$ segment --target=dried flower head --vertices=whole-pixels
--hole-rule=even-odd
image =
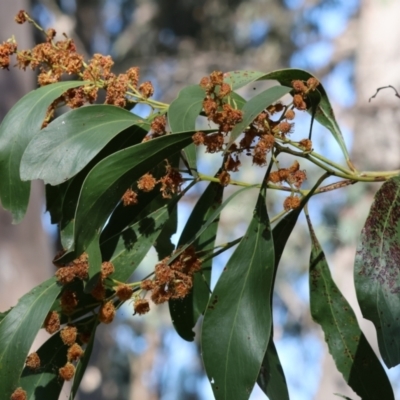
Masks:
[[[103,261],[101,265],[101,278],[104,279],[105,279],[115,272],[115,268],[113,264],[109,261]]]
[[[235,159],[232,155],[229,155],[225,163],[224,164],[225,170],[228,171],[237,172],[239,169],[239,165],[240,167],[241,163],[237,155]]]
[[[279,122],[278,129],[282,135],[285,135],[293,132],[294,123],[290,123],[286,121]]]
[[[39,368],[40,366],[40,359],[37,353],[35,352],[30,354],[29,354],[26,360],[26,367],[30,369],[35,370]]]
[[[223,170],[218,176],[219,181],[222,186],[226,186],[229,185],[230,181],[230,174],[225,170]]]
[[[149,291],[154,289],[155,285],[155,282],[152,280],[148,279],[141,281],[141,289]]]
[[[116,296],[120,299],[118,300],[124,301],[128,300],[132,297],[133,291],[132,287],[127,284],[120,284],[115,288],[116,294]]]
[[[137,185],[138,189],[139,189],[145,192],[149,192],[154,189],[155,185],[157,184],[157,180],[155,179],[151,173],[147,173],[144,175],[138,180]]]
[[[27,399],[27,395],[26,391],[25,391],[20,387],[19,386],[11,395],[10,400],[25,400]]]
[[[301,110],[306,110],[307,108],[307,106],[302,96],[303,95],[297,94],[293,96],[293,104],[296,109]]]
[[[312,149],[312,141],[308,139],[302,139],[299,143],[299,145],[303,148],[304,148],[305,151],[311,151]]]
[[[22,24],[26,22],[27,20],[27,15],[25,11],[24,10],[20,10],[16,16],[15,15],[15,20],[18,24]]]
[[[138,203],[137,197],[137,193],[131,189],[127,189],[122,198],[123,205],[126,206],[130,206],[134,205]]]
[[[283,205],[284,209],[288,211],[288,210],[295,209],[299,207],[301,202],[300,198],[296,196],[288,196],[284,201]]]
[[[312,91],[316,89],[319,84],[319,80],[314,77],[310,77],[307,81],[307,85],[308,89]]]
[[[112,322],[115,316],[116,311],[114,305],[112,301],[110,301],[105,303],[100,307],[99,314],[99,320],[103,323],[108,324]]]
[[[6,41],[8,42],[3,42],[0,46],[0,69],[8,69],[10,62],[10,56],[15,53],[16,53],[17,49],[17,44],[11,41]]]
[[[303,81],[299,80],[296,80],[292,81],[292,86],[296,92],[301,93],[303,93],[302,94],[307,92],[307,87],[304,83]]]
[[[134,305],[134,310],[135,314],[143,315],[144,314],[149,312],[150,310],[150,308],[148,300],[139,298],[135,300]]]
[[[71,362],[67,362],[63,367],[59,369],[59,375],[63,380],[68,381],[72,379],[75,373],[75,367]]]
[[[154,93],[154,89],[152,84],[150,81],[146,81],[140,85],[138,89],[139,91],[143,96],[143,97],[147,98],[151,97]]]
[[[205,134],[206,133],[198,131],[200,132],[196,132],[192,137],[193,143],[197,146],[201,144],[205,144],[204,143]]]
[[[166,127],[167,121],[165,115],[160,116],[155,118],[154,119],[151,124],[151,129],[153,132],[153,136],[155,137],[163,135],[166,133]]]
[[[80,345],[76,343],[73,344],[73,345],[68,348],[67,355],[67,360],[70,361],[74,361],[78,360],[82,356],[84,352]]]
[[[159,179],[161,186],[160,190],[162,194],[163,198],[171,198],[173,194],[180,192],[183,181],[182,175],[167,162],[166,169],[166,175]]]
[[[293,120],[295,117],[295,112],[291,109],[289,110],[287,110],[285,114],[285,118],[288,120]]]
[[[67,315],[71,315],[78,304],[78,300],[76,292],[75,292],[68,290],[64,290],[61,296],[60,301],[61,308],[63,313]]]
[[[58,314],[56,311],[52,311],[48,313],[46,318],[44,322],[44,327],[46,331],[50,334],[52,334],[56,332],[60,329],[60,319]]]
[[[76,341],[77,335],[77,329],[75,326],[69,325],[68,325],[60,331],[60,336],[64,344],[69,346],[73,345]]]

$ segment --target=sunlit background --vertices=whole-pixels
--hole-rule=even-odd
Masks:
[[[319,77],[326,88],[356,166],[360,169],[394,169],[400,167],[400,101],[389,92],[382,92],[377,101],[367,102],[378,86],[391,84],[400,89],[400,28],[397,20],[400,15],[400,2],[396,0],[246,0],[26,0],[0,1],[0,40],[5,40],[14,33],[25,49],[41,39],[39,33],[11,22],[18,9],[25,9],[45,28],[51,27],[73,38],[88,59],[94,53],[110,54],[115,60],[115,72],[122,72],[132,66],[140,66],[142,80],[151,80],[155,88],[155,98],[170,103],[185,85],[194,84],[214,70],[248,69],[268,72],[275,69],[291,67],[305,69]],[[79,400],[206,400],[214,398],[203,368],[199,343],[201,324],[196,327],[195,342],[186,342],[174,332],[166,305],[153,307],[150,313],[143,317],[133,316],[132,304],[126,304],[119,312],[113,325],[99,327],[94,350],[78,396]],[[275,340],[293,400],[326,400],[338,398],[332,393],[340,393],[354,399],[359,399],[346,385],[330,358],[321,332],[311,319],[308,309],[308,263],[310,247],[305,221],[301,219],[291,238],[278,273],[274,303]],[[37,184],[33,190],[31,211],[22,226],[14,227],[5,211],[0,211],[0,311],[15,303],[18,297],[52,273],[51,256],[56,250],[57,228],[51,225],[47,214],[39,221],[35,220],[35,210],[44,209],[41,187]],[[352,277],[352,268],[355,244],[376,188],[359,184],[342,190],[323,195],[311,201],[310,214],[338,285],[361,317],[356,305]],[[223,211],[217,243],[223,243],[240,237],[248,225],[258,191],[238,197]],[[20,96],[35,87],[34,75],[28,73],[0,71],[0,117],[4,115]],[[317,151],[342,162],[340,150],[327,130],[316,124],[313,131],[313,145]],[[172,239],[176,242],[196,200],[204,189],[205,184],[197,184],[188,194],[179,209],[179,227]],[[205,154],[199,149],[199,171],[213,176],[221,162],[220,155]],[[244,167],[232,177],[238,180],[259,183],[265,170],[244,162]],[[137,281],[151,271],[157,261],[156,251],[151,251],[131,278]],[[302,114],[296,121],[294,137],[299,140],[308,136],[310,117]],[[226,252],[214,260],[212,281],[214,285],[231,252]],[[271,192],[269,213],[271,217],[282,210],[283,196]],[[308,186],[312,186],[320,173],[310,165],[301,163],[308,173]],[[376,351],[376,338],[370,323],[362,320],[362,326]],[[247,98],[262,89],[266,83],[256,83],[240,93]],[[399,372],[395,368],[389,373],[395,389],[400,397]],[[252,400],[267,398],[257,386],[251,395]],[[146,116],[150,111],[145,107],[135,107],[135,113]]]

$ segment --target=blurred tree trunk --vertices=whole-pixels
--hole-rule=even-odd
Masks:
[[[50,276],[52,271],[51,262],[51,248],[49,239],[43,229],[41,220],[43,205],[43,186],[36,181],[32,186],[31,196],[28,211],[23,221],[18,225],[11,225],[11,217],[9,213],[0,208],[0,310],[3,311],[16,304],[18,299],[24,294]],[[25,94],[34,88],[35,75],[30,71],[23,72],[10,67],[10,71],[0,71],[0,86],[2,95],[0,103],[0,120],[2,120],[11,107]],[[21,9],[28,10],[29,4],[27,0],[0,1],[0,36],[3,41],[15,34],[19,49],[31,48],[33,43],[30,25],[17,25],[12,18]]]
[[[375,99],[368,101],[379,87],[391,85],[400,90],[400,50],[396,38],[400,36],[400,25],[397,20],[400,13],[400,2],[392,0],[385,1],[365,0],[361,2],[357,33],[358,39],[355,62],[355,84],[357,96],[356,107],[350,110],[354,126],[354,139],[351,159],[359,170],[390,170],[400,168],[400,99],[396,97],[391,89],[381,91]],[[373,348],[377,351],[376,333],[372,323],[362,318],[356,299],[353,276],[353,267],[355,251],[355,241],[338,249],[331,264],[334,268],[334,277],[339,286],[356,311],[361,326]],[[333,393],[345,394],[354,399],[359,398],[345,387],[343,379],[337,371],[330,356],[326,353],[322,365],[323,377],[315,398],[328,400],[337,398]],[[355,188],[357,192],[357,200],[355,206],[349,206],[342,210],[339,219],[347,219],[347,224],[357,224],[357,234],[359,234],[378,186],[373,184],[368,188],[364,185],[358,184]]]

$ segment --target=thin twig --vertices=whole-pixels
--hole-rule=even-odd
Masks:
[[[377,89],[375,94],[371,97],[369,98],[369,102],[371,102],[371,99],[375,98],[378,94],[380,90],[390,88],[394,90],[395,92],[395,96],[399,98],[400,98],[400,96],[398,92],[395,87],[391,86],[393,85],[389,85],[387,86],[381,87]]]

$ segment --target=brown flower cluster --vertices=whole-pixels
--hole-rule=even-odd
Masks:
[[[267,180],[273,183],[280,183],[285,181],[290,184],[296,187],[296,188],[300,188],[302,184],[307,177],[305,171],[300,170],[300,164],[295,160],[293,164],[288,168],[281,168],[277,171],[271,172]]]
[[[49,312],[44,322],[44,327],[46,331],[50,334],[52,334],[56,332],[60,329],[60,319],[58,314],[56,311],[53,311]]]
[[[115,293],[119,300],[124,301],[128,300],[132,297],[133,293],[133,291],[132,287],[127,284],[120,283],[115,289]]]
[[[75,367],[71,362],[67,362],[63,367],[59,369],[59,374],[60,378],[66,381],[70,381],[74,376],[75,372]]]
[[[319,81],[314,77],[310,77],[306,82],[300,80],[296,80],[292,81],[292,86],[295,92],[293,99],[293,104],[296,109],[301,110],[306,110],[307,106],[306,101],[307,95],[310,91],[314,91],[319,85]]]
[[[121,107],[126,107],[128,99],[130,102],[129,92],[142,99],[147,99],[153,95],[154,89],[151,82],[145,82],[138,86],[139,80],[139,68],[135,67],[130,68],[124,73],[116,75],[110,71],[114,63],[111,57],[96,53],[89,62],[85,63],[84,58],[78,51],[73,40],[65,35],[63,40],[55,41],[56,31],[50,28],[45,33],[45,41],[27,50],[17,51],[17,44],[14,40],[10,40],[0,45],[0,68],[8,68],[10,63],[10,56],[16,53],[17,66],[22,69],[30,68],[39,71],[38,78],[39,85],[43,86],[59,82],[64,74],[75,75],[85,81],[85,85],[68,90],[53,102],[48,109],[42,128],[46,126],[53,117],[55,109],[59,106],[66,105],[72,108],[78,108],[87,103],[92,103],[97,99],[98,89],[106,90],[105,104],[111,104]],[[21,10],[15,18],[16,22],[21,24],[27,21],[36,24],[25,11]]]
[[[201,266],[201,261],[197,256],[193,247],[191,246],[186,249],[175,259],[170,264],[169,261],[170,257],[167,257],[157,264],[155,268],[155,276],[154,280],[144,280],[141,285],[141,289],[152,291],[151,298],[154,303],[160,304],[169,300],[183,298],[189,293],[193,285],[193,279],[194,273],[200,270]]]
[[[112,301],[109,301],[101,305],[98,315],[99,319],[102,323],[108,324],[112,322],[115,316],[116,311],[114,305]]]
[[[297,208],[300,206],[301,200],[299,197],[295,196],[288,196],[284,201],[283,206],[286,211]]]
[[[26,367],[32,370],[38,370],[36,369],[40,368],[40,359],[37,353],[36,352],[29,354],[26,360]]]
[[[26,391],[25,391],[20,387],[19,386],[11,395],[10,400],[25,400],[27,399],[27,395]]]
[[[208,119],[218,125],[218,133],[226,135],[227,133],[231,131],[236,124],[242,121],[243,112],[236,109],[226,102],[226,98],[231,92],[231,88],[229,84],[223,82],[223,73],[220,71],[214,71],[207,77],[202,78],[200,85],[205,91],[206,96],[203,102],[203,109]],[[210,142],[204,143],[207,147],[207,152],[215,152],[215,150]]]
[[[65,327],[60,331],[60,336],[64,344],[68,346],[72,346],[76,341],[78,332],[76,327],[71,325],[69,325]]]
[[[17,51],[17,44],[11,40],[4,42],[0,45],[0,69],[8,69],[9,67],[10,61],[10,57],[11,55],[16,53]]]
[[[128,189],[127,189],[122,197],[122,202],[124,206],[130,206],[134,205],[138,203],[137,194],[137,193],[130,188]]]
[[[71,282],[77,278],[82,280],[87,279],[88,275],[88,270],[89,266],[88,263],[88,257],[87,253],[83,253],[80,257],[65,265],[62,266],[55,264],[60,267],[55,274],[59,282],[64,285]]]
[[[148,300],[140,298],[137,298],[134,303],[134,310],[135,314],[142,315],[148,313],[150,310],[150,306]]]
[[[166,174],[157,181],[161,184],[160,192],[161,191],[163,198],[171,198],[174,193],[180,193],[181,189],[181,185],[183,184],[183,179],[181,174],[169,164],[166,159]]]

